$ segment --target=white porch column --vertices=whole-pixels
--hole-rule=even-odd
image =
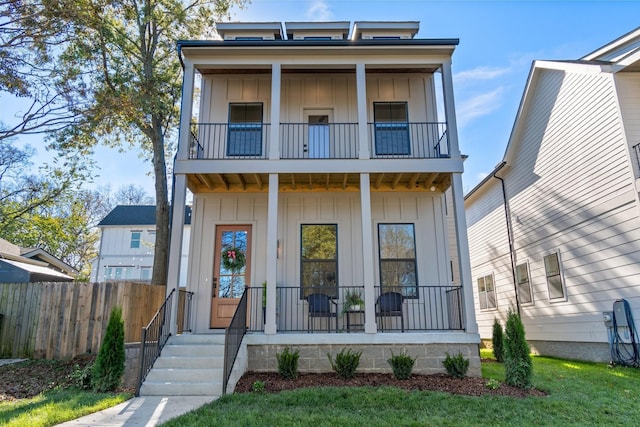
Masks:
[[[184,230],[186,195],[186,174],[176,174],[174,178],[171,209],[172,213],[169,246],[169,254],[166,289],[166,296],[175,291],[170,317],[170,331],[172,335],[177,334],[178,298],[180,271]],[[187,159],[189,151],[194,84],[195,68],[192,62],[185,60],[183,77],[180,124],[177,159]]]
[[[362,236],[362,257],[363,261],[362,270],[364,284],[365,318],[365,333],[377,333],[375,318],[375,302],[374,271],[375,265],[374,265],[372,225],[371,206],[370,177],[368,173],[360,173],[360,180],[361,210]]]
[[[449,61],[442,64],[442,80],[444,101],[445,113],[445,117],[447,125],[447,134],[449,143],[450,157],[453,158],[459,158],[461,155],[459,147],[457,128],[457,122],[456,118],[454,97],[451,64]]]
[[[367,111],[366,84],[366,72],[364,63],[356,63],[356,79],[358,118],[359,157],[359,159],[369,159],[370,157],[368,138]]]
[[[271,89],[271,113],[270,140],[268,158],[272,160],[276,160],[280,158],[280,120],[281,86],[281,64],[277,63],[272,64]]]
[[[276,299],[277,261],[277,248],[278,206],[279,178],[278,174],[269,174],[268,210],[267,221],[266,252],[265,256],[266,260],[266,269],[267,291],[266,305],[265,334],[276,334],[277,330],[276,319]]]
[[[464,323],[466,332],[471,333],[478,333],[478,326],[476,321],[471,272],[466,219],[464,208],[463,190],[461,173],[452,173],[452,187],[454,218],[456,234],[456,242],[459,261],[460,277],[463,294]]]

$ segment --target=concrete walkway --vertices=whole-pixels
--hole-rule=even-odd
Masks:
[[[103,427],[138,426],[153,427],[204,405],[214,400],[213,396],[175,396],[169,397],[146,396],[133,398],[116,406],[67,422],[58,425],[58,427],[98,426]]]

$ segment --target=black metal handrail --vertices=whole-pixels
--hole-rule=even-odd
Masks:
[[[280,157],[284,159],[358,159],[358,123],[332,123],[320,124],[298,123],[280,123]]]
[[[373,122],[368,124],[369,130],[368,134],[370,153],[371,158],[438,158],[449,157],[449,143],[447,135],[447,124],[443,122]]]
[[[247,330],[247,308],[248,294],[246,289],[245,289],[234,314],[229,326],[225,332],[224,374],[223,379],[223,394],[227,394],[227,387],[233,368],[239,350],[244,336]]]
[[[169,322],[175,289],[173,289],[147,326],[142,328],[142,334],[140,346],[140,367],[138,384],[136,390],[136,396],[139,396],[141,386],[146,378],[154,363],[160,355],[161,351],[171,335],[170,330],[170,322]]]
[[[266,123],[240,123],[236,124],[222,123],[191,123],[191,137],[189,159],[196,159],[268,159],[270,124]]]

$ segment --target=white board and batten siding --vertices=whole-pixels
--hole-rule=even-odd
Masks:
[[[338,281],[345,286],[363,286],[362,237],[360,194],[355,192],[334,193],[322,192],[292,192],[280,194],[278,206],[278,235],[281,253],[277,268],[278,286],[300,286],[300,236],[302,224],[338,224]],[[251,284],[255,286],[264,280],[266,272],[264,255],[266,250],[267,193],[231,193],[227,194],[196,194],[194,198],[193,233],[190,250],[192,255],[189,270],[190,289],[195,292],[196,332],[206,332],[209,328],[209,321],[211,290],[211,277],[213,269],[215,230],[216,224],[252,224],[252,270],[250,276]],[[420,193],[372,193],[371,200],[372,210],[376,283],[379,283],[377,223],[415,223],[418,276],[420,285],[437,285],[450,283],[448,240],[443,200],[440,194]]]
[[[526,114],[522,116],[519,130],[507,153],[508,165],[500,175],[505,179],[518,263],[528,262],[534,303],[522,306],[521,313],[529,340],[577,342],[607,342],[602,312],[611,310],[615,299],[626,298],[632,303],[635,318],[640,318],[640,252],[636,243],[640,238],[640,222],[638,218],[637,193],[634,188],[627,145],[612,75],[605,73],[582,73],[569,68],[565,71],[540,69],[535,71],[538,79]],[[503,206],[495,206],[503,215],[484,211],[488,201],[497,197],[490,189],[467,203],[473,278],[490,270],[496,275],[497,293],[506,292],[514,299],[513,284],[509,292],[501,285],[503,273],[512,281],[510,268],[504,269],[504,262],[482,253],[481,242],[486,246],[500,247],[508,262],[508,248],[495,240],[506,241],[506,235],[493,232],[496,220],[505,223]],[[548,293],[543,257],[559,251],[565,298],[551,301]],[[498,312],[504,317],[507,308],[499,305],[497,312],[476,310],[482,338],[491,338],[491,322]],[[497,188],[500,183],[496,180],[490,185]]]
[[[304,75],[288,74],[284,75],[281,84],[281,110],[280,122],[285,123],[305,123],[305,109],[332,110],[332,123],[356,123],[358,114],[357,109],[357,94],[355,73],[352,74],[336,74],[329,77],[320,75]],[[243,77],[223,75],[204,76],[202,82],[202,98],[200,104],[199,121],[203,123],[227,123],[229,103],[238,102],[261,102],[263,106],[263,123],[270,122],[271,95],[271,81],[269,76],[251,76]],[[407,102],[410,122],[437,122],[437,111],[435,103],[434,84],[432,77],[418,74],[395,77],[368,74],[366,83],[368,121],[373,122],[373,102]]]

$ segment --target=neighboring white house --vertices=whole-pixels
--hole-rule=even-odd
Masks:
[[[216,28],[222,39],[178,42],[184,74],[179,146],[174,169],[174,224],[181,224],[187,188],[193,193],[192,237],[189,252],[187,290],[194,293],[193,332],[203,334],[227,327],[247,287],[248,369],[274,368],[276,346],[295,345],[306,350],[301,370],[328,370],[327,349],[349,345],[363,349],[364,370],[389,370],[386,360],[390,348],[406,348],[417,357],[416,372],[441,372],[445,352],[461,352],[471,360],[471,374],[480,375],[477,328],[475,319],[461,179],[463,161],[458,144],[452,80],[451,59],[458,39],[418,39],[419,22],[293,22],[281,23],[219,23]],[[173,227],[169,264],[169,292],[178,286],[181,227]],[[361,294],[361,303],[346,305],[347,292]],[[262,282],[266,282],[265,315],[262,311]],[[197,93],[199,101],[196,112],[191,110]],[[438,105],[443,105],[444,117],[438,117]],[[449,208],[444,193],[452,194]]]
[[[630,303],[634,319],[640,319],[640,216],[638,192],[640,187],[640,28],[578,60],[534,61],[503,160],[465,199],[472,270],[475,287],[476,310],[481,338],[491,340],[494,317],[503,321],[509,308],[519,311],[526,330],[526,336],[534,351],[547,355],[602,361],[610,361],[607,331],[602,313],[612,311],[614,300],[625,298]]]
[[[101,232],[98,257],[92,261],[91,282],[98,282],[127,280],[134,281],[150,281],[152,277],[156,229],[155,224],[155,205],[118,205],[97,225]],[[186,206],[184,218],[184,237],[185,241],[184,250],[181,256],[182,263],[186,266],[189,245],[191,212],[190,208]],[[182,288],[186,285],[186,269],[180,276],[179,284]]]

